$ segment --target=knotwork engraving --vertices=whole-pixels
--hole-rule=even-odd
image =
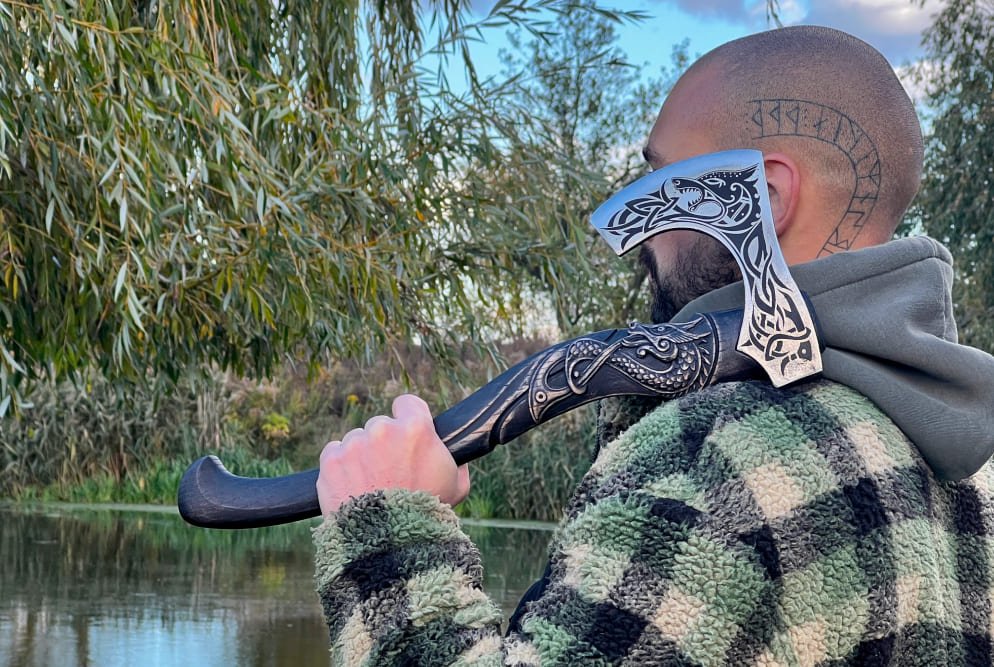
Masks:
[[[881,180],[881,161],[876,146],[859,124],[837,109],[810,101],[784,98],[785,99],[752,99],[751,121],[756,139],[777,136],[800,136],[818,140],[836,147],[848,158],[854,170],[855,186],[851,199],[840,221],[820,251],[819,256],[851,249],[856,238],[862,230],[877,201]]]
[[[704,224],[734,235],[757,227],[760,220],[759,194],[755,186],[758,164],[743,169],[715,171],[696,178],[676,177],[666,179],[657,190],[627,202],[624,208],[611,217],[603,231],[620,237],[621,252],[626,252],[652,234],[675,223]]]
[[[652,395],[668,400],[708,386],[715,371],[718,345],[713,323],[703,315],[687,323],[646,325],[633,322],[621,338],[610,342],[587,337],[577,339],[550,351],[547,357],[537,366],[529,379],[529,402],[533,421],[542,422],[546,412],[561,402],[585,394],[590,383],[602,370],[609,367],[616,370],[618,387],[628,393]],[[636,385],[644,390],[636,392]]]

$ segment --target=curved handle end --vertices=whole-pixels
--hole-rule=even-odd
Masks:
[[[191,464],[180,481],[177,497],[178,508],[183,519],[195,526],[214,528],[247,528],[276,525],[319,516],[320,510],[316,489],[318,468],[282,477],[257,479],[231,475],[217,456],[207,455]]]

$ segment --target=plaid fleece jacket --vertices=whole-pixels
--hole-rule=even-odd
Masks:
[[[796,666],[887,665],[941,667],[991,665],[994,479],[988,466],[966,482],[938,484],[903,434],[864,397],[841,385],[822,380],[786,390],[751,382],[719,385],[654,410],[603,448],[573,497],[550,547],[551,578],[542,597],[531,603],[518,632],[502,638],[500,612],[481,590],[481,562],[450,508],[425,494],[397,491],[363,495],[315,530],[318,587],[330,629],[333,664],[352,665],[723,665]]]

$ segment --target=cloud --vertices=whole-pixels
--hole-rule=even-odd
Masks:
[[[923,7],[911,0],[780,0],[778,14],[785,25],[800,23],[822,25],[846,31],[870,43],[896,64],[920,57],[921,32],[931,24],[932,15],[939,10],[940,0],[925,0]],[[766,0],[651,0],[656,3],[675,6],[689,15],[711,20],[720,20],[758,30],[766,28]]]
[[[936,61],[923,59],[917,62],[901,66],[895,68],[895,72],[909,96],[919,109],[924,108],[927,98],[927,80],[935,75],[938,69]]]
[[[921,42],[922,32],[931,25],[933,16],[939,9],[939,0],[927,0],[922,7],[907,0],[832,0],[815,2],[802,22],[829,26],[848,32],[870,43],[884,54],[892,63],[900,65],[909,60],[915,60],[921,57]]]
[[[777,14],[783,25],[791,25],[801,22],[807,14],[807,8],[798,0],[780,0]],[[755,4],[753,11],[765,21],[766,17],[766,2]]]

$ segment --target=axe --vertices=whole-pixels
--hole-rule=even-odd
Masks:
[[[673,399],[717,382],[765,376],[778,387],[821,373],[821,352],[810,307],[790,275],[775,235],[761,151],[735,150],[695,157],[652,172],[615,194],[592,214],[591,223],[619,256],[656,234],[675,229],[690,229],[714,237],[731,253],[741,270],[745,291],[744,309],[699,314],[686,323],[632,324],[628,327],[601,331],[561,342],[522,361],[433,419],[436,431],[459,465],[480,457],[538,425],[590,401],[610,396],[637,395]],[[181,479],[178,495],[179,512],[187,522],[201,527],[245,528],[275,525],[319,516],[320,510],[316,489],[318,468],[278,478],[248,478],[231,475],[216,456],[205,456],[192,464]]]

